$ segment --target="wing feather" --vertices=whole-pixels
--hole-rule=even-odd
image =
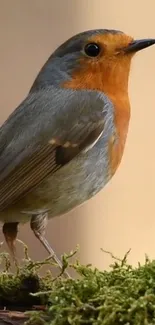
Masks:
[[[103,132],[107,132],[111,124],[110,120],[107,128],[109,110],[111,106],[106,97],[95,92],[83,91],[73,91],[65,89],[55,89],[51,87],[45,90],[30,94],[10,116],[0,129],[0,210],[4,209],[8,206],[15,203],[32,190],[45,179],[67,163],[82,151],[92,146],[98,139]]]

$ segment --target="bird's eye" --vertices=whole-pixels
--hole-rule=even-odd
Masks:
[[[90,43],[86,45],[84,49],[85,52],[87,56],[94,57],[98,56],[100,52],[100,48],[98,44],[94,43]]]

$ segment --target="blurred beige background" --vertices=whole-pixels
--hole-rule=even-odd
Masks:
[[[80,260],[85,263],[90,263],[101,268],[107,267],[111,259],[100,251],[100,247],[112,251],[115,255],[122,256],[130,247],[132,250],[128,260],[135,265],[139,261],[144,261],[144,254],[148,253],[151,257],[155,257],[155,140],[155,46],[143,51],[136,56],[133,63],[130,80],[130,95],[132,107],[132,118],[125,152],[121,166],[113,179],[104,190],[88,203],[69,214],[60,218],[51,220],[47,229],[47,237],[59,255],[76,247],[76,243],[80,245]],[[155,7],[155,0],[146,1],[136,0],[138,1],[110,0],[106,1],[100,0],[45,0],[25,0],[0,0],[0,123],[4,121],[8,115],[22,100],[27,93],[36,75],[53,50],[62,42],[74,34],[84,30],[96,28],[113,28],[122,30],[136,38],[155,37],[155,21],[154,17]],[[41,259],[47,255],[29,229],[29,225],[20,227],[19,237],[29,245],[29,251],[34,259]],[[0,233],[0,240],[4,237]],[[21,253],[21,246],[18,251]]]

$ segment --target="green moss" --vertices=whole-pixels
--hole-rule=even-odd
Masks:
[[[102,272],[98,270],[84,267],[77,265],[78,272],[82,274],[81,279],[75,280],[62,281],[60,280],[54,284],[53,290],[49,296],[49,301],[51,305],[48,311],[51,325],[84,324],[90,324],[97,325],[101,324],[106,325],[123,324],[130,325],[128,324],[140,325],[155,324],[155,261],[150,262],[147,258],[144,266],[139,265],[139,268],[133,268],[126,263],[126,259],[122,262],[117,262],[112,266],[110,271],[106,271]]]
[[[14,309],[21,310],[26,308],[28,309],[32,307],[33,305],[37,305],[42,303],[41,297],[36,297],[29,294],[31,293],[35,293],[43,290],[47,290],[51,289],[52,275],[46,276],[41,278],[38,273],[38,263],[36,263],[29,261],[29,263],[24,264],[24,266],[18,269],[14,274],[9,271],[9,269],[5,270],[0,273],[0,310],[4,307],[8,309]],[[46,261],[41,262],[44,263],[46,264]]]
[[[77,279],[66,279],[61,276],[55,279],[49,274],[41,278],[38,274],[39,263],[37,264],[30,261],[22,268],[18,270],[18,274],[10,276],[8,272],[2,273],[0,277],[0,299],[6,298],[8,291],[12,295],[12,299],[16,299],[18,305],[18,298],[22,299],[22,295],[18,291],[23,289],[23,281],[28,281],[25,286],[30,289],[28,279],[31,278],[31,284],[37,283],[36,287],[27,292],[23,291],[23,296],[27,297],[32,299],[31,303],[36,304],[33,299],[38,299],[37,304],[46,304],[46,311],[40,313],[35,311],[31,313],[31,316],[27,324],[32,324],[67,325],[71,324],[76,325],[84,324],[97,325],[117,325],[121,324],[126,325],[150,325],[155,324],[155,261],[150,261],[147,257],[143,266],[139,264],[136,269],[127,263],[127,254],[122,260],[114,258],[114,263],[111,267],[110,271],[100,271],[97,269],[93,269],[89,266],[82,266],[77,262],[70,267],[74,268],[79,276]],[[68,256],[63,256],[64,266],[65,268],[69,260]],[[49,259],[39,264],[49,263]],[[33,291],[33,294],[29,294]]]

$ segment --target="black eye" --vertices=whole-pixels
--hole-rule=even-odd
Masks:
[[[94,43],[90,43],[86,45],[84,49],[87,56],[94,57],[98,56],[100,52],[100,48],[98,44]]]

